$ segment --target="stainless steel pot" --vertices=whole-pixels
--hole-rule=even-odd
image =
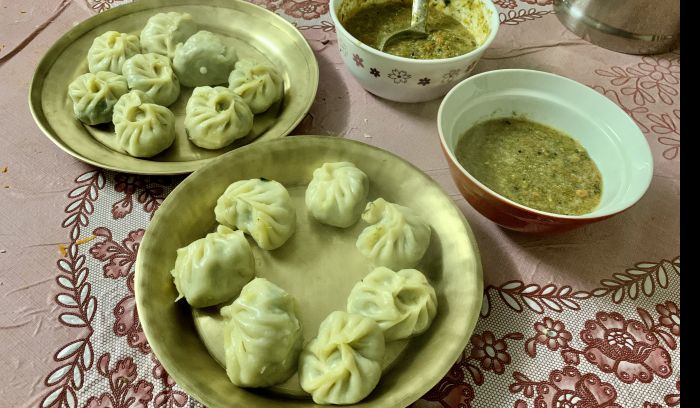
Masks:
[[[655,54],[671,50],[680,42],[680,0],[554,0],[554,9],[560,21],[571,31],[586,40],[608,49],[629,54]]]

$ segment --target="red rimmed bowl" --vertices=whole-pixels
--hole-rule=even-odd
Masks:
[[[588,87],[570,79],[546,72],[517,69],[508,69],[485,72],[466,79],[453,88],[442,101],[438,114],[438,128],[442,149],[448,162],[453,180],[469,204],[488,219],[505,228],[527,233],[551,233],[562,232],[609,218],[633,206],[644,194],[648,188],[653,174],[653,161],[648,143],[638,127],[624,111],[607,98]],[[454,151],[460,137],[475,124],[489,119],[512,116],[515,114],[563,131],[583,145],[600,170],[603,182],[601,202],[591,213],[573,216],[545,212],[524,206],[491,190],[470,174],[457,160]]]

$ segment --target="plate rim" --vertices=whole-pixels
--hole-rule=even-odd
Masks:
[[[55,57],[64,51],[73,41],[78,32],[83,33],[111,20],[139,11],[157,8],[161,0],[140,0],[136,2],[131,2],[94,15],[84,20],[64,33],[52,44],[39,61],[33,73],[28,92],[28,101],[30,113],[35,123],[46,137],[55,145],[69,155],[85,163],[108,170],[143,175],[177,175],[191,173],[230,151],[211,158],[187,161],[163,162],[168,168],[172,165],[174,169],[160,169],[153,171],[143,171],[138,168],[126,167],[102,163],[98,160],[83,155],[70,148],[50,125],[41,103],[41,95],[45,82],[43,77],[38,74],[49,72],[55,61]],[[282,17],[265,8],[243,0],[227,0],[231,3],[236,3],[245,7],[255,7],[269,14],[271,18],[292,29],[302,39],[299,43],[306,55],[305,59],[311,66],[310,75],[311,91],[300,115],[275,139],[280,139],[287,136],[304,120],[315,101],[318,92],[320,72],[318,61],[308,41],[297,27]],[[173,0],[167,4],[173,6],[183,5],[200,6],[219,6],[206,3],[213,0]],[[233,150],[255,143],[256,138],[249,143]],[[152,162],[151,160],[140,158],[133,158],[142,161]]]
[[[227,156],[231,155],[244,154],[246,150],[254,148],[264,148],[266,144],[283,143],[296,143],[306,139],[320,140],[324,143],[332,143],[336,142],[356,144],[392,156],[417,171],[427,182],[437,187],[449,202],[464,226],[468,240],[473,247],[474,271],[476,279],[476,298],[474,310],[465,312],[467,319],[467,333],[459,342],[459,347],[455,347],[455,352],[447,358],[442,356],[442,361],[450,361],[443,364],[445,373],[442,377],[426,382],[430,386],[425,386],[407,395],[402,395],[399,402],[401,407],[410,405],[428,392],[448,373],[450,366],[456,362],[460,354],[467,346],[479,320],[482,306],[484,283],[482,262],[477,240],[470,225],[462,211],[439,183],[411,162],[390,151],[363,142],[336,136],[310,135],[295,135],[289,138],[281,138],[244,146],[214,158],[206,165],[194,172],[177,185],[167,196],[162,205],[167,205],[166,201],[177,191],[184,189],[196,179],[195,175],[206,167],[214,166],[217,161],[229,160]],[[142,281],[144,264],[143,251],[139,250],[135,263],[134,291],[137,310],[143,303],[144,290]],[[151,247],[149,238],[152,234],[152,225],[156,225],[164,212],[157,211],[148,225],[140,244],[140,249]],[[182,383],[176,381],[183,390],[200,402],[215,407],[205,396],[198,392],[193,392],[187,383]],[[150,331],[150,325],[142,318],[141,323],[147,340],[156,337]],[[177,372],[182,371],[170,367],[170,361],[159,360],[167,372]],[[152,344],[149,340],[153,354],[157,356],[161,346]]]

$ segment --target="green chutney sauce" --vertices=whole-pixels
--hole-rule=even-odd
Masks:
[[[592,212],[600,202],[602,190],[602,179],[599,169],[582,146],[570,136],[544,125],[521,118],[499,118],[480,123],[469,129],[458,142],[455,151],[457,159],[471,175],[497,193],[528,207],[547,212],[568,215],[580,215]]]
[[[469,30],[456,20],[431,5],[428,10],[427,26],[429,33],[428,37],[424,39],[408,39],[391,44],[384,51],[397,56],[415,59],[436,59],[449,58],[465,54],[477,48],[478,44]],[[401,2],[391,2],[391,3],[367,5],[342,23],[348,32],[363,43],[377,49],[382,40],[398,30],[409,28],[411,20],[411,5]]]

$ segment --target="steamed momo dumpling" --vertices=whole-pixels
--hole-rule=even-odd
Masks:
[[[413,267],[420,261],[428,247],[431,233],[431,229],[416,212],[409,208],[397,204],[391,203],[380,198],[372,202],[368,203],[362,215],[362,219],[371,225],[364,229],[356,242],[356,247],[377,266],[384,266],[394,270]]]
[[[175,116],[168,108],[154,104],[150,98],[143,92],[138,90],[132,90],[121,97],[114,107],[113,119],[117,141],[120,147],[130,155],[136,157],[151,157],[163,151],[173,143],[175,136]]]
[[[246,103],[241,98],[228,88],[203,86],[195,88],[186,105],[185,126],[189,139],[197,146],[208,149],[217,149],[227,146],[237,139],[244,137],[249,133],[253,125],[253,115]]]
[[[126,61],[123,67],[123,74],[127,80],[129,88],[140,90],[147,94],[157,105],[168,106],[176,101],[180,93],[180,86],[179,81],[172,68],[170,60],[165,56],[153,53],[138,54]]]
[[[383,331],[387,342],[410,337],[423,333],[427,330],[436,314],[437,308],[437,299],[434,288],[430,284],[422,273],[414,269],[406,269],[396,272],[384,267],[378,267],[354,286],[348,298],[347,305],[347,311],[365,316],[377,322]]]
[[[177,256],[174,268],[171,272],[179,295],[178,299],[184,297],[191,306],[197,308],[212,306],[228,301],[237,295],[241,290],[254,276],[254,259],[248,242],[241,231],[234,231],[227,227],[219,225],[216,231],[208,234],[203,238],[196,240],[185,247],[177,250]]]
[[[149,18],[140,35],[140,41],[143,51],[147,53],[154,53],[162,55],[172,59],[175,54],[176,47],[179,43],[183,43],[197,31],[197,26],[192,17],[189,13],[168,12],[157,14]]]
[[[283,185],[273,180],[259,179],[251,179],[233,182],[218,199],[215,209],[216,221],[222,224],[237,228],[252,236],[260,248],[267,250],[273,250],[283,245],[296,230],[296,213],[290,199],[289,193]]]
[[[235,49],[225,44],[219,36],[207,31],[200,31],[193,35],[183,44],[177,47],[173,60],[173,65],[182,85],[190,87],[224,84],[235,65],[237,58]]]
[[[227,375],[235,385],[243,387],[265,387],[280,383],[286,380],[296,372],[299,354],[302,348],[303,340],[301,324],[297,318],[294,300],[287,292],[263,278],[255,278],[243,288],[239,296],[232,304],[221,309],[221,314],[228,319],[224,334],[225,363]]]
[[[230,74],[229,79],[229,87],[246,101],[254,114],[260,113],[265,111],[274,103],[282,98],[284,89],[284,83],[282,78],[274,68],[248,60],[240,60],[235,64],[235,68]]]
[[[87,55],[89,71],[93,73],[101,71],[109,71],[118,74],[122,74],[122,68],[127,59],[141,52],[139,41],[138,37],[131,34],[121,33],[114,31],[108,31],[94,39]]]
[[[313,172],[313,177],[306,190],[305,201],[310,214],[321,223],[344,228],[351,226],[358,220],[365,206],[369,187],[369,180],[366,174],[352,163],[348,162],[338,162],[336,163],[325,163]]]
[[[354,404],[368,396],[378,383],[382,372],[382,361],[385,351],[385,341],[380,327],[372,320],[363,316],[335,310],[321,323],[317,336],[306,345],[300,356],[299,363],[299,378],[302,389],[311,394],[314,402],[318,404]]]
[[[73,103],[73,109],[76,118],[82,122],[89,125],[93,125],[110,122],[112,119],[113,109],[120,97],[128,92],[127,80],[123,76],[107,71],[102,71],[95,73],[87,73],[80,76],[70,83],[68,93]]]

